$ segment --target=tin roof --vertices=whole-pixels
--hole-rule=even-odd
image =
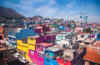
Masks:
[[[89,38],[87,39],[83,42],[94,43],[95,42],[95,38],[90,38],[92,39]]]
[[[99,53],[100,49],[100,43],[98,43],[94,45],[94,44],[89,45],[87,48],[87,52],[85,56],[84,57],[85,60],[89,61],[100,64],[100,51]]]
[[[51,51],[53,52],[56,52],[60,50],[59,48],[51,47],[47,49]]]
[[[60,46],[59,45],[55,45],[46,49],[52,52],[56,52],[62,49],[58,47]]]

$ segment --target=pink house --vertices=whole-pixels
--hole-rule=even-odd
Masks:
[[[38,65],[44,65],[44,52],[47,47],[53,46],[53,44],[51,43],[38,43],[40,44],[36,44],[35,48],[36,50],[35,51],[31,50],[30,49],[28,54],[33,63],[37,64]]]

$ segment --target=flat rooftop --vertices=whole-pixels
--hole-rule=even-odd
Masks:
[[[44,47],[48,47],[54,45],[51,43],[40,43],[35,45],[40,45]]]
[[[4,51],[8,49],[2,44],[0,44],[0,51]]]

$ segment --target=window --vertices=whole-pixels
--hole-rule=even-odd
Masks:
[[[33,40],[33,38],[29,38],[32,40]]]
[[[64,60],[64,63],[66,63],[66,60]]]
[[[46,48],[42,47],[42,51],[45,51],[45,49]]]
[[[11,37],[7,37],[9,38],[10,41],[11,39]]]
[[[65,37],[62,37],[62,39],[65,39]]]
[[[85,37],[83,36],[85,35],[81,35],[81,38]]]
[[[46,59],[47,62],[49,62],[49,59]]]
[[[38,54],[40,58],[41,57],[44,58],[44,55],[42,54]]]
[[[100,38],[100,34],[98,34],[97,38]]]
[[[40,48],[40,46],[37,46],[37,48]]]
[[[48,52],[44,55],[49,58],[53,58],[53,56],[49,53]]]
[[[71,57],[72,56],[66,55],[65,54],[65,59],[70,59]]]
[[[15,38],[12,39],[15,41]]]
[[[27,43],[27,39],[23,39],[22,41],[23,43]]]
[[[31,50],[31,55],[34,55],[34,51]]]

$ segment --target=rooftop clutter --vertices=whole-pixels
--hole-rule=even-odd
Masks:
[[[13,43],[16,47],[15,48],[17,49],[17,53],[28,60],[29,61],[38,65],[69,65],[73,65],[77,63],[78,61],[82,59],[97,63],[98,64],[99,64],[99,60],[90,60],[93,58],[90,58],[88,59],[90,52],[91,54],[91,57],[95,55],[92,55],[93,52],[94,54],[94,51],[91,52],[90,48],[94,48],[96,49],[96,53],[98,56],[99,50],[99,42],[97,44],[97,40],[98,41],[100,41],[99,38],[99,25],[97,24],[94,25],[92,24],[81,22],[68,21],[61,19],[48,19],[50,18],[44,19],[40,17],[34,17],[37,19],[32,20],[28,18],[25,23],[25,27],[23,28],[18,32],[9,32],[8,39],[10,42],[9,44],[12,44],[9,46],[14,46],[12,45]],[[15,40],[15,42],[13,41],[12,43],[10,40]],[[93,57],[96,58],[97,58],[97,56]],[[89,53],[87,52],[88,50],[89,52]],[[96,48],[94,47],[97,46]],[[41,19],[38,19],[39,18]]]

